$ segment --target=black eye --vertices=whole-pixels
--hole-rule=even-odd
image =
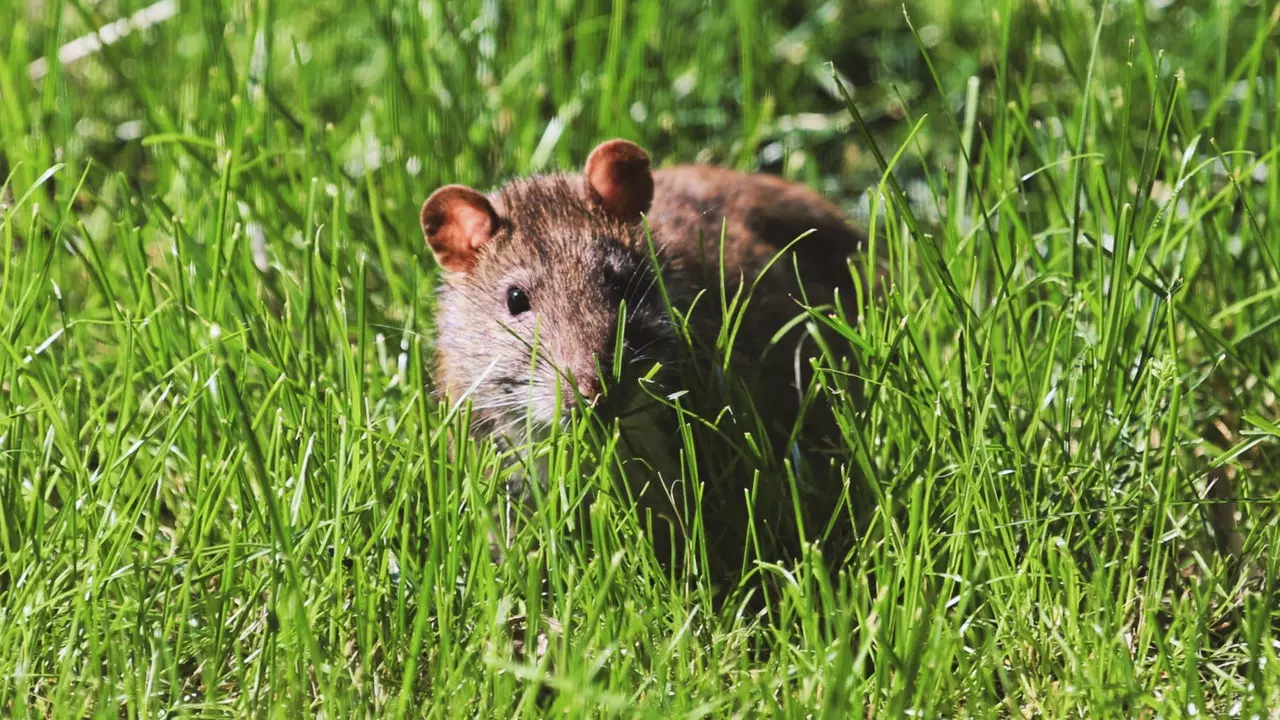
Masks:
[[[530,303],[528,295],[520,287],[512,286],[506,290],[506,300],[509,313],[513,316],[517,316],[526,312],[530,309]]]

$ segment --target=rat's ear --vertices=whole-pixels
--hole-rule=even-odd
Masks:
[[[437,190],[424,202],[421,212],[421,223],[425,238],[439,264],[447,270],[455,272],[467,272],[474,265],[478,250],[491,239],[499,224],[497,213],[486,197],[473,189],[460,185],[448,185]]]
[[[600,204],[610,213],[628,221],[638,220],[641,213],[648,211],[654,195],[654,184],[648,155],[639,146],[624,140],[612,140],[598,145],[589,156],[585,166],[586,191],[590,199]]]

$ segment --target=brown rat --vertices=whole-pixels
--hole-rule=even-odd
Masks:
[[[810,376],[802,322],[775,345],[776,333],[803,311],[799,298],[816,307],[855,295],[848,257],[862,248],[866,239],[835,206],[807,187],[772,176],[690,165],[652,171],[647,153],[630,142],[613,139],[592,151],[581,174],[555,174],[517,179],[487,194],[454,184],[435,191],[422,206],[421,221],[426,240],[444,271],[436,324],[437,381],[450,402],[470,397],[476,433],[504,436],[525,430],[527,421],[544,427],[581,402],[607,417],[628,417],[638,402],[634,380],[656,362],[677,367],[681,333],[665,309],[663,288],[673,307],[690,313],[687,326],[696,345],[713,349],[722,326],[720,244],[723,226],[723,274],[728,299],[744,284],[755,289],[733,348],[734,367],[757,378],[752,397],[761,417],[773,423],[773,451],[782,455]],[[839,441],[829,417],[804,423],[829,441]],[[621,306],[625,306],[622,358],[614,358]],[[650,466],[675,472],[669,458],[653,458]],[[772,258],[803,235],[786,256],[765,270]],[[623,372],[613,384],[600,381],[616,366]],[[644,226],[646,218],[657,254],[650,256]]]

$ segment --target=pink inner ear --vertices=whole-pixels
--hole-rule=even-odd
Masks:
[[[628,220],[638,219],[641,213],[647,212],[652,202],[654,188],[648,155],[640,148],[632,143],[622,140],[614,140],[599,145],[591,154],[586,162],[585,173],[589,191],[610,213]]]
[[[433,193],[424,204],[421,215],[421,222],[425,237],[439,264],[447,270],[466,273],[474,265],[479,248],[489,241],[498,224],[497,215],[487,198],[470,188],[455,185],[442,188]]]
[[[492,229],[491,215],[488,210],[470,204],[460,203],[454,210],[454,221],[458,226],[459,231],[465,238],[470,249],[477,250],[489,239]]]

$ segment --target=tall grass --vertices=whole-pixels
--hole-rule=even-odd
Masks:
[[[64,67],[58,46],[142,7],[141,2],[2,2],[0,108],[0,712],[13,717],[651,715],[1266,717],[1280,701],[1280,547],[1276,519],[1280,462],[1280,232],[1269,217],[1280,204],[1279,7],[1272,3],[914,3],[736,2],[727,4],[632,2],[181,3],[175,16]],[[500,563],[489,560],[503,458],[483,440],[447,449],[467,411],[437,402],[429,372],[435,271],[417,228],[417,207],[433,188],[455,181],[484,187],[521,173],[578,166],[594,143],[618,135],[643,143],[661,164],[697,160],[781,173],[819,187],[866,223],[891,267],[892,291],[855,317],[811,317],[845,339],[819,362],[828,388],[855,382],[861,399],[830,392],[855,470],[875,498],[862,539],[836,567],[816,542],[791,563],[743,561],[776,591],[765,606],[688,568],[671,570],[622,491],[582,422],[544,441],[552,487]],[[28,65],[42,57],[48,74],[33,81]],[[856,361],[851,381],[836,356]]]

